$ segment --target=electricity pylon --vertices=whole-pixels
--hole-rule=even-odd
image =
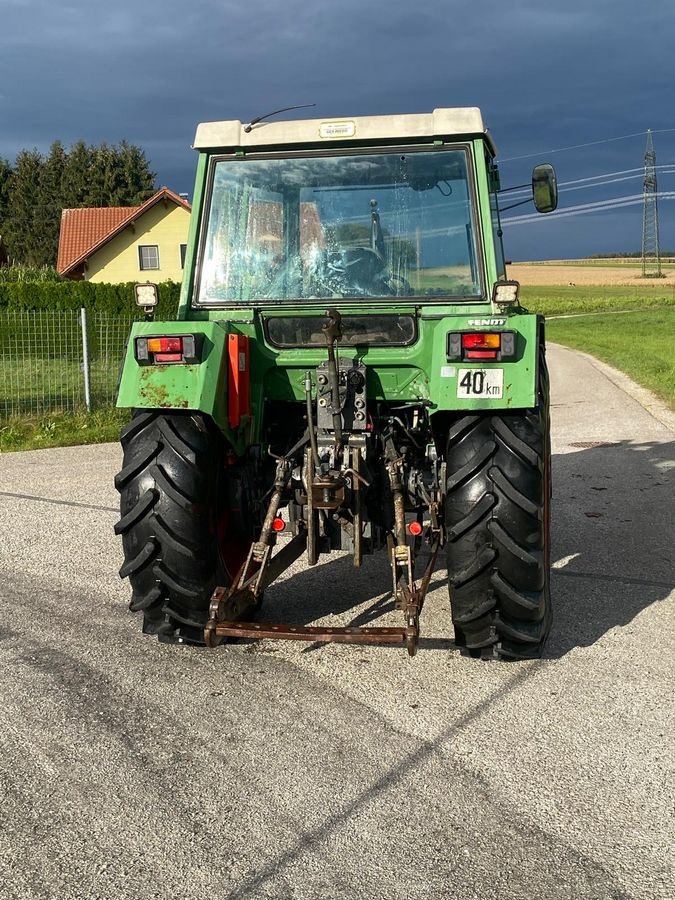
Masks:
[[[656,157],[654,150],[651,130],[648,130],[645,157],[645,168],[643,186],[642,268],[642,277],[662,277],[660,255],[657,196]]]

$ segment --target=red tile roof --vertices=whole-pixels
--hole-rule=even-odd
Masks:
[[[103,238],[125,221],[134,215],[138,207],[110,207],[106,208],[62,209],[57,265],[60,275],[72,267],[73,263],[84,255]]]
[[[142,205],[133,207],[113,207],[66,209],[62,210],[57,265],[58,272],[62,275],[67,275],[78,267],[91,255],[132,222],[136,220],[161,199],[168,199],[189,211],[191,207],[188,202],[164,186]]]

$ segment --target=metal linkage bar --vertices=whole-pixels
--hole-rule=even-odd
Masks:
[[[271,558],[270,554],[271,548],[267,546],[263,564],[247,580],[242,582],[246,565],[230,589],[218,586],[211,597],[208,620],[204,632],[204,639],[207,646],[216,647],[223,636],[221,632],[223,626],[234,626],[234,620],[255,610],[259,604],[265,589],[303,554],[307,545],[307,533],[303,530]]]
[[[406,623],[406,647],[410,656],[414,656],[417,650],[419,638],[419,620],[435,565],[438,552],[442,542],[442,529],[432,527],[432,542],[430,556],[419,586],[417,588],[413,582],[412,590],[407,590],[405,599],[404,612]]]
[[[351,627],[291,626],[282,624],[240,622],[216,624],[215,632],[218,638],[232,637],[262,639],[266,638],[296,640],[325,643],[332,642],[361,644],[365,643],[386,644],[402,644],[406,642],[406,629],[390,627],[371,627],[367,628]]]

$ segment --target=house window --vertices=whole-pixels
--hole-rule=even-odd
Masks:
[[[186,254],[187,244],[180,244],[180,264],[182,270],[185,265]]]
[[[159,269],[159,250],[158,245],[139,245],[139,266],[141,270]]]

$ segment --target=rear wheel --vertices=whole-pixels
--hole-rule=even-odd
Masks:
[[[244,512],[247,506],[242,495],[242,482],[234,466],[229,465],[225,441],[209,419],[199,414],[148,411],[136,414],[121,436],[124,455],[122,471],[116,477],[115,484],[121,495],[121,518],[114,529],[123,537],[124,562],[119,575],[129,578],[132,589],[131,610],[143,612],[143,632],[158,635],[159,641],[201,643],[211,595],[216,585],[227,585],[242,563],[250,543],[251,529]]]
[[[540,364],[539,403],[537,409],[490,414],[467,415],[451,425],[447,449],[446,525],[448,537],[447,549],[450,597],[456,641],[466,654],[484,658],[520,659],[540,657],[551,626],[549,531],[550,463],[548,379],[544,360]]]

